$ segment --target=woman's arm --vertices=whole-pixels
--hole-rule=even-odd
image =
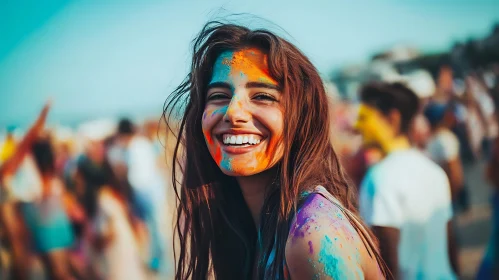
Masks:
[[[364,273],[361,266],[360,253],[350,242],[349,237],[333,232],[313,232],[307,238],[303,238],[289,244],[286,249],[286,256],[289,272],[292,279],[364,279]]]
[[[463,182],[464,180],[463,176],[463,172],[461,160],[459,157],[456,157],[452,159],[441,164],[441,165],[443,169],[447,175],[450,183],[451,191],[451,196],[453,201],[456,199],[463,186]]]
[[[33,142],[43,130],[47,115],[50,108],[50,102],[47,102],[38,117],[34,123],[17,146],[15,151],[13,155],[5,162],[0,166],[0,180],[3,180],[4,177],[11,174],[15,172],[21,163],[24,157],[29,150]]]
[[[286,247],[286,261],[291,279],[383,279],[376,261],[367,257],[367,250],[356,231],[341,210],[319,194],[314,194],[312,198],[308,200],[293,222]]]

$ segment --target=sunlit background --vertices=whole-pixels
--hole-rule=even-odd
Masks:
[[[247,13],[264,19],[286,31],[293,42],[308,55],[322,74],[327,76],[335,69],[351,64],[365,62],[375,53],[397,45],[411,46],[423,52],[438,52],[450,49],[454,43],[488,34],[499,19],[499,6],[496,1],[469,1],[465,0],[443,1],[418,0],[398,1],[394,0],[372,1],[126,1],[119,0],[99,1],[21,1],[3,0],[0,5],[0,125],[24,125],[34,117],[41,104],[49,97],[53,98],[55,105],[50,117],[50,121],[73,125],[88,118],[130,115],[153,117],[159,115],[165,98],[186,74],[190,50],[190,42],[207,20],[219,18],[232,13]]]

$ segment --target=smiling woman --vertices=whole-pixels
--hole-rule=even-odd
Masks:
[[[282,138],[283,124],[283,117],[282,106],[279,102],[281,95],[278,84],[268,75],[267,58],[260,50],[255,48],[250,49],[246,48],[238,51],[227,51],[222,53],[214,63],[212,78],[208,85],[204,117],[202,121],[203,131],[211,154],[224,173],[230,176],[246,176],[262,172],[275,164],[282,155],[282,151],[276,153],[277,142]]]
[[[209,22],[195,40],[191,73],[166,102],[165,119],[172,130],[171,116],[187,97],[187,105],[180,125],[174,159],[182,168],[182,180],[178,183],[178,168],[173,168],[173,184],[179,201],[176,228],[179,242],[177,260],[176,279],[326,279],[383,279],[385,274],[375,240],[358,218],[353,202],[353,190],[346,180],[330,140],[328,101],[323,84],[317,71],[307,58],[294,46],[285,40],[266,30],[253,30],[237,25]]]

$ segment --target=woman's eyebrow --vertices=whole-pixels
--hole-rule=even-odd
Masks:
[[[247,88],[265,88],[277,90],[281,90],[281,88],[277,85],[269,83],[261,82],[249,82],[244,86]]]
[[[225,82],[213,82],[209,84],[208,83],[207,90],[209,90],[213,88],[223,88],[231,90],[232,88],[233,87],[229,84]]]

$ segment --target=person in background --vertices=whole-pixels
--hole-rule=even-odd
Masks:
[[[41,255],[43,264],[50,279],[62,279],[60,280],[72,279],[68,250],[73,244],[74,238],[73,233],[69,219],[67,215],[63,199],[65,188],[62,182],[56,175],[54,153],[49,139],[45,138],[39,138],[32,145],[31,151],[39,173],[42,189],[42,193],[41,198],[32,202],[22,203],[22,212],[34,246],[36,251]]]
[[[458,271],[455,247],[448,241],[453,240],[452,227],[450,222],[453,215],[449,182],[445,172],[417,149],[411,147],[408,136],[410,124],[418,110],[418,97],[404,85],[399,83],[373,83],[364,86],[360,93],[361,103],[356,127],[361,133],[366,144],[374,143],[381,147],[386,156],[369,170],[362,183],[360,193],[360,212],[366,223],[371,226],[380,243],[381,254],[391,271],[395,279],[455,279]]]
[[[84,151],[77,161],[77,169],[75,173],[75,189],[79,199],[84,206],[86,217],[86,223],[80,238],[85,247],[90,247],[87,253],[87,273],[92,276],[88,279],[144,279],[143,263],[139,249],[139,233],[135,217],[131,209],[133,198],[133,192],[127,182],[117,175],[108,157],[109,134],[114,133],[98,122],[86,127],[79,132],[84,140]]]
[[[457,101],[464,105],[465,110],[460,114],[465,114],[462,118],[466,124],[467,136],[472,153],[471,161],[473,162],[482,157],[482,151],[483,143],[486,139],[487,133],[487,122],[481,104],[478,102],[477,97],[483,94],[473,75],[468,75],[465,80],[465,89],[463,95],[457,98]]]
[[[37,120],[18,145],[14,153],[0,168],[0,178],[4,186],[13,197],[19,197],[22,216],[31,237],[31,244],[42,259],[42,263],[50,279],[72,279],[69,262],[67,256],[67,249],[72,245],[73,239],[71,227],[65,212],[62,196],[65,188],[55,174],[55,160],[51,144],[47,137],[43,135],[44,124],[50,105],[47,104]],[[23,254],[22,262],[29,262],[27,255]],[[20,277],[27,277],[26,272]],[[15,240],[20,238],[16,236]],[[18,219],[17,223],[21,224]]]
[[[12,127],[8,127],[7,130],[7,134],[4,141],[0,146],[0,164],[1,164],[11,156],[15,150],[16,142],[13,133],[13,131]],[[5,236],[5,227],[4,229],[0,228],[0,276],[3,276],[4,267],[3,264],[3,259],[4,255],[1,253],[3,253],[1,249],[4,247],[2,244],[1,236]],[[0,221],[2,220],[0,216]]]
[[[166,200],[165,188],[166,184],[157,164],[157,154],[152,143],[144,136],[138,134],[134,125],[129,119],[123,119],[118,123],[117,139],[118,145],[122,147],[124,151],[122,159],[126,167],[126,171],[128,182],[133,189],[134,197],[133,205],[136,215],[146,223],[149,234],[150,250],[149,268],[153,271],[158,272],[163,261],[164,245],[164,240],[160,230],[160,224],[163,219],[162,210]],[[115,158],[114,163],[118,162]]]
[[[489,92],[490,90],[483,79],[482,73],[473,73],[472,77],[472,87],[471,89],[473,97],[477,105],[477,108],[479,112],[480,118],[483,124],[485,132],[481,147],[484,158],[488,159],[488,157],[491,153],[493,144],[496,137],[498,136],[499,130],[497,121],[495,117],[495,110],[496,112],[494,101]]]
[[[443,66],[440,72],[439,81],[447,81],[444,83],[439,83],[437,97],[432,101],[447,103],[448,108],[447,117],[452,120],[446,124],[452,123],[449,128],[456,136],[459,142],[459,153],[464,175],[472,173],[480,156],[480,144],[483,137],[483,127],[478,114],[476,103],[470,92],[470,84],[468,80],[455,79],[452,70],[449,66]],[[464,176],[462,186],[455,198],[455,206],[461,211],[465,212],[469,210],[471,205],[470,200],[470,192],[472,189],[472,185]],[[442,98],[442,93],[445,93]],[[443,79],[441,77],[448,77]]]
[[[444,103],[438,103],[434,102],[427,105],[424,111],[424,115],[429,121],[431,128],[431,137],[426,147],[426,152],[431,159],[442,167],[448,176],[451,188],[451,193],[453,201],[455,201],[463,186],[463,170],[460,157],[460,150],[459,141],[455,135],[449,128],[453,126],[454,120],[453,122],[454,117],[448,105]]]
[[[94,245],[103,258],[103,266],[100,272],[104,279],[111,280],[139,280],[146,279],[146,271],[142,261],[139,246],[140,233],[135,220],[131,206],[133,202],[133,193],[129,184],[124,184],[120,183],[113,173],[111,167],[106,167],[102,174],[107,183],[99,187],[95,202],[96,208],[95,214],[92,218],[92,222],[94,227]],[[106,161],[105,165],[110,166]]]
[[[490,157],[490,161],[487,170],[487,176],[494,188],[491,201],[492,203],[492,232],[487,246],[485,252],[484,257],[477,273],[476,279],[481,280],[486,280],[499,279],[499,136],[495,141]]]
[[[76,169],[74,173],[74,184],[75,193],[78,199],[83,206],[86,214],[90,218],[96,215],[97,204],[96,206],[97,199],[96,198],[100,189],[103,185],[109,184],[109,179],[107,176],[112,168],[106,160],[106,154],[105,147],[103,142],[95,139],[85,139],[85,151],[77,158],[76,165]]]
[[[0,164],[4,162],[14,153],[16,146],[16,140],[14,136],[14,126],[13,128],[12,126],[7,128],[7,134],[5,140],[2,144],[0,148]]]
[[[29,255],[26,246],[26,231],[22,217],[18,210],[18,202],[13,189],[13,183],[20,180],[28,191],[36,194],[39,186],[38,176],[33,172],[35,169],[32,157],[28,156],[32,144],[43,131],[50,104],[46,104],[37,118],[25,135],[17,144],[14,149],[4,147],[3,152],[4,158],[0,165],[0,225],[4,231],[11,254],[12,261],[10,275],[12,278],[21,280],[28,279],[29,269],[28,257]]]
[[[417,148],[421,150],[425,150],[426,145],[430,138],[431,132],[431,127],[426,117],[421,113],[416,115],[411,126],[409,137],[411,144]]]
[[[93,260],[92,250],[96,236],[94,224],[97,216],[98,208],[98,199],[100,191],[103,186],[112,185],[116,184],[117,180],[109,163],[106,157],[106,148],[101,138],[105,137],[100,133],[101,128],[97,125],[88,127],[83,131],[80,132],[84,148],[83,153],[79,155],[75,161],[75,170],[70,172],[72,175],[69,180],[73,182],[73,192],[78,202],[82,207],[84,211],[84,218],[79,220],[73,220],[73,225],[76,234],[78,247],[75,251],[80,253],[80,263],[85,269],[86,273],[94,278],[102,278],[99,274],[98,268],[94,266],[95,262]],[[99,251],[96,255],[101,255]]]

